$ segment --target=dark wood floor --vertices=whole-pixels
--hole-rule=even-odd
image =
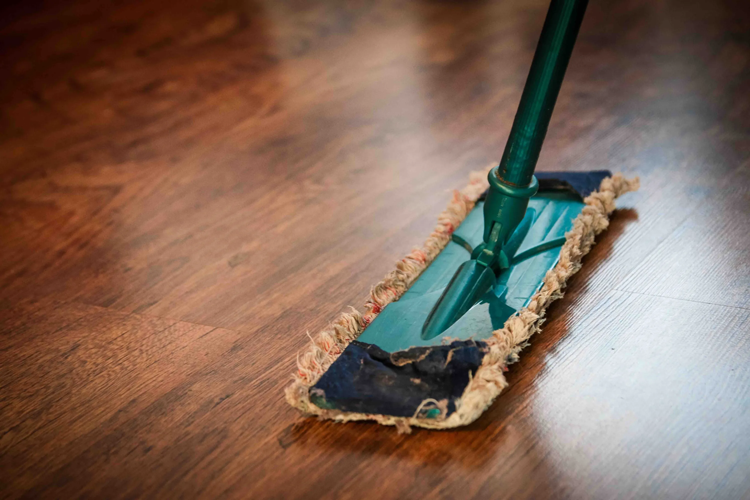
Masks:
[[[509,372],[510,387],[476,423],[462,430],[405,435],[371,424],[342,425],[303,419],[283,401],[283,391],[306,339],[348,305],[361,306],[371,285],[428,235],[452,188],[463,186],[468,172],[499,160],[546,10],[545,1],[294,1],[108,0],[97,2],[15,1],[0,6],[0,329],[0,497],[119,497],[372,498],[747,498],[750,493],[750,9],[746,1],[636,0],[591,2],[552,122],[538,169],[610,169],[642,177],[642,191],[627,195],[563,300],[553,306],[543,331]]]

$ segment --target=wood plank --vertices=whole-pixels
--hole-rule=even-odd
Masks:
[[[0,496],[10,498],[122,497],[359,498],[741,498],[749,495],[748,337],[750,136],[750,12],[742,0],[591,2],[540,159],[539,170],[619,170],[641,176],[643,189],[626,197],[539,335],[508,374],[510,387],[478,422],[461,430],[402,435],[372,424],[342,425],[303,419],[282,400],[299,348],[343,308],[362,303],[370,287],[429,234],[452,189],[463,186],[468,172],[497,161],[508,133],[548,2],[352,2],[136,0],[129,2],[4,2],[0,14],[0,191]]]
[[[28,345],[13,350],[16,359],[4,356],[0,378],[4,381],[2,404],[0,408],[3,483],[16,488],[27,488],[46,473],[60,467],[97,442],[105,430],[116,428],[154,405],[170,416],[178,404],[185,410],[189,398],[174,398],[189,376],[222,356],[230,356],[242,350],[241,335],[235,332],[208,327],[122,313],[87,305],[89,312],[82,319],[42,337],[41,345]],[[60,305],[58,309],[76,311],[77,306]],[[22,357],[25,348],[32,352],[32,357]]]
[[[734,174],[726,177],[714,194],[717,199],[709,203],[704,203],[696,210],[634,270],[622,286],[623,290],[745,308],[750,309],[750,248],[747,244],[750,231],[750,218],[747,211],[750,206],[750,163],[740,166]]]

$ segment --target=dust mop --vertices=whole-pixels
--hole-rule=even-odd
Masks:
[[[533,173],[588,0],[552,0],[500,166],[471,176],[468,186],[456,192],[425,244],[398,262],[395,269],[373,288],[362,313],[353,309],[342,314],[314,338],[311,347],[298,355],[298,370],[286,392],[287,401],[307,414],[340,421],[373,420],[408,432],[412,426],[439,429],[470,424],[484,412],[507,384],[504,374],[533,334],[539,331],[547,306],[560,297],[568,277],[578,271],[597,234],[607,228],[616,197],[638,188],[638,179],[629,180],[606,171],[546,173]]]

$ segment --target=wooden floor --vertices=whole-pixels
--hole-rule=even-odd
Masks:
[[[149,0],[84,2],[28,0],[2,3],[0,23],[0,498],[95,498],[176,497],[313,498],[747,498],[750,493],[750,8],[745,0],[632,0],[591,2],[538,166],[541,171],[607,169],[641,176],[642,191],[626,196],[565,296],[551,308],[545,328],[507,374],[511,386],[474,425],[451,432],[416,431],[408,437],[372,424],[336,424],[303,418],[282,400],[299,348],[342,309],[362,304],[371,286],[429,234],[437,215],[471,170],[499,161],[545,14],[545,0],[451,1]]]

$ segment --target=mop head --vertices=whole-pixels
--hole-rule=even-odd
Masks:
[[[539,332],[546,310],[553,301],[562,297],[566,281],[581,268],[581,259],[592,249],[596,235],[608,227],[610,214],[615,210],[615,198],[639,188],[639,178],[625,179],[620,173],[604,178],[598,189],[584,198],[585,206],[573,222],[573,228],[567,233],[556,266],[546,273],[543,284],[531,298],[527,306],[510,317],[490,338],[480,341],[466,340],[429,348],[414,348],[390,354],[373,345],[355,341],[387,305],[401,297],[451,240],[451,236],[488,188],[487,170],[471,173],[469,184],[460,191],[454,191],[452,200],[438,218],[438,224],[421,249],[416,249],[396,264],[396,268],[374,287],[362,313],[353,308],[340,314],[338,318],[311,340],[312,344],[297,356],[298,371],[285,391],[287,401],[305,414],[341,422],[360,420],[373,420],[384,425],[394,425],[401,432],[409,433],[412,426],[434,429],[445,429],[469,424],[480,416],[508,384],[504,375],[533,334]],[[402,379],[407,378],[411,369],[415,374],[436,373],[427,392],[431,397],[409,401],[392,401],[395,410],[414,407],[413,415],[398,415],[399,411],[387,411],[383,397],[389,393],[393,399],[393,387],[381,387],[376,382],[380,373],[398,370]],[[341,379],[340,373],[358,373],[360,387],[368,386],[378,404],[368,408],[367,397],[343,411],[339,408],[326,408],[325,393],[315,384],[346,392],[352,382]],[[327,372],[336,360],[341,370]],[[407,394],[403,397],[420,398],[419,393]],[[375,366],[370,373],[363,369],[364,365]]]

